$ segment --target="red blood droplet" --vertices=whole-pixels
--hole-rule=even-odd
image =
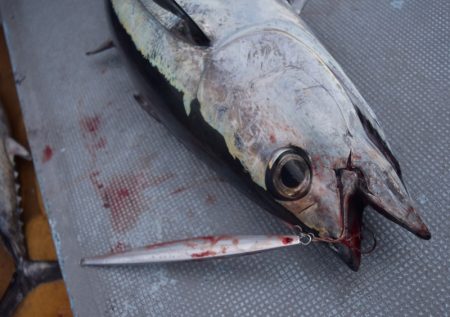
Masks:
[[[53,155],[53,151],[51,147],[48,145],[46,145],[43,151],[42,156],[42,163],[45,163],[51,160]]]
[[[293,239],[289,237],[283,237],[281,240],[284,245],[287,245],[292,243],[293,241]]]
[[[171,193],[173,195],[181,193],[187,190],[188,189],[184,187],[180,187],[176,189]]]
[[[209,250],[204,252],[198,253],[194,253],[190,256],[193,258],[201,258],[209,256],[215,256],[217,253],[213,251]]]
[[[276,138],[274,134],[271,134],[269,138],[270,138],[270,141],[272,144],[276,142]]]

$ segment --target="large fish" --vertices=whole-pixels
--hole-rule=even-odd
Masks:
[[[0,316],[11,316],[19,304],[34,287],[41,283],[54,280],[61,277],[58,264],[53,262],[36,262],[27,260],[27,255],[20,217],[18,186],[16,183],[16,173],[14,167],[14,159],[16,156],[29,159],[27,150],[10,137],[10,130],[4,110],[0,102],[0,237],[15,262],[16,267],[16,271],[10,284],[6,292],[0,300]]]
[[[285,0],[232,1],[214,0],[107,0],[108,10],[116,41],[124,52],[143,93],[158,110],[163,121],[178,135],[203,148],[221,161],[221,169],[231,170],[235,183],[252,187],[262,205],[289,223],[301,226],[305,232],[313,233],[316,241],[328,242],[352,269],[357,270],[361,260],[361,230],[363,210],[367,205],[423,239],[429,239],[431,234],[417,212],[403,181],[399,165],[372,110],[339,65],[302,20],[300,14],[305,1]]]

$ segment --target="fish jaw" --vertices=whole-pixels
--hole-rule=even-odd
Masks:
[[[345,168],[330,170],[328,174],[322,175],[320,181],[316,180],[312,187],[309,200],[310,207],[305,208],[302,201],[294,201],[286,205],[285,201],[280,203],[285,205],[287,209],[296,212],[296,216],[305,227],[305,230],[310,231],[315,235],[317,241],[327,243],[352,270],[358,271],[361,261],[361,232],[363,212],[367,204],[366,200],[359,188],[362,181],[362,175],[357,171]]]
[[[343,229],[341,237],[333,244],[333,248],[350,268],[357,271],[361,260],[361,234],[362,218],[365,207],[369,205],[377,212],[424,240],[428,240],[432,237],[429,229],[421,218],[416,207],[405,186],[400,173],[392,162],[378,150],[373,148],[373,144],[369,144],[369,150],[365,151],[366,159],[361,159],[365,155],[350,155],[346,169],[337,174],[340,183],[341,203],[341,210],[343,217]]]

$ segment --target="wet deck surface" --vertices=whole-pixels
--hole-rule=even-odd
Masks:
[[[294,248],[246,257],[211,262],[100,269],[86,269],[79,266],[80,257],[171,239],[210,234],[266,234],[286,231],[278,221],[249,201],[200,162],[157,122],[143,111],[133,98],[135,90],[116,51],[112,50],[93,57],[85,57],[85,52],[96,47],[109,37],[102,1],[2,1],[2,14],[15,73],[18,79],[18,91],[36,169],[58,254],[74,310],[81,316],[202,315],[342,315],[423,314],[444,315],[449,312],[450,284],[448,277],[450,264],[448,207],[450,203],[450,105],[450,56],[447,50],[450,46],[450,4],[446,1],[392,0],[334,1],[314,0],[305,8],[304,17],[349,74],[377,114],[402,165],[407,184],[420,206],[433,235],[430,242],[421,241],[374,213],[367,213],[365,221],[379,239],[379,248],[369,256],[364,257],[360,272],[352,273],[325,247]]]

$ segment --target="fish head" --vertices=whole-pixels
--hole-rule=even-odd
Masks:
[[[422,238],[429,238],[430,234],[418,214],[402,180],[398,164],[378,131],[355,105],[348,92],[317,52],[303,42],[283,32],[271,29],[238,37],[214,52],[204,74],[198,94],[202,116],[224,139],[229,154],[242,165],[243,174],[249,176],[253,182],[294,218],[305,230],[314,234],[319,241],[328,242],[352,269],[358,269],[361,257],[361,231],[363,210],[368,205]]]

